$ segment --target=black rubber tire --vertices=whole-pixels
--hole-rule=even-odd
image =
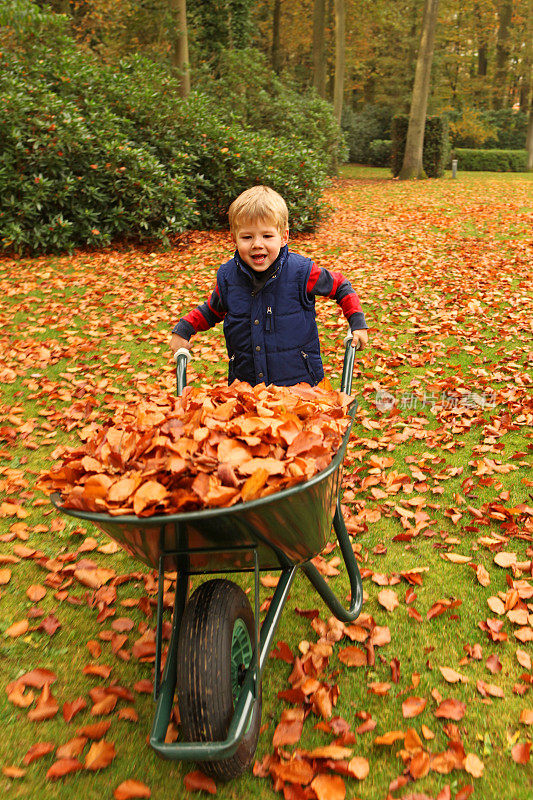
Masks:
[[[248,599],[243,591],[233,582],[223,579],[214,579],[201,584],[192,595],[185,609],[180,630],[177,659],[177,696],[183,737],[188,741],[217,741],[225,739],[234,710],[231,669],[231,652],[234,627],[238,620],[242,620],[246,626],[251,642],[255,640],[254,616]],[[198,763],[202,771],[215,779],[226,780],[236,777],[248,769],[255,755],[261,720],[261,690],[249,726],[234,756],[218,761],[203,761]]]

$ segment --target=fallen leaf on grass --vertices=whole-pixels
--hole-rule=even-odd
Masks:
[[[280,720],[274,732],[272,743],[274,748],[282,746],[294,744],[298,742],[302,734],[304,719],[304,708],[298,708],[294,709],[283,709]]]
[[[344,782],[340,776],[336,775],[321,775],[315,777],[311,783],[311,787],[315,793],[318,800],[344,800],[346,794],[346,790]]]
[[[519,664],[527,670],[531,670],[532,666],[532,662],[531,657],[527,652],[519,648],[517,648],[516,652],[516,656]]]
[[[76,733],[80,736],[85,736],[93,740],[100,740],[107,732],[111,725],[111,721],[102,721],[97,723],[87,725],[77,729]]]
[[[525,764],[529,762],[530,758],[531,742],[519,742],[514,745],[511,751],[512,759],[518,764]]]
[[[56,715],[59,710],[59,707],[57,702],[51,693],[49,686],[49,684],[45,684],[34,708],[30,709],[27,716],[30,721],[40,721],[52,718]]]
[[[468,678],[451,668],[439,666],[439,670],[446,681],[450,683],[455,683],[459,681],[464,683],[468,682]]]
[[[116,800],[134,800],[134,798],[151,798],[151,791],[149,787],[143,783],[132,779],[127,779],[120,784],[114,791],[113,795]]]
[[[56,755],[57,759],[74,758],[81,754],[88,740],[87,736],[77,736],[79,737],[74,737],[64,744],[58,747]]]
[[[464,763],[464,769],[475,778],[480,778],[483,774],[484,769],[484,765],[477,755],[471,753],[467,753]]]
[[[75,758],[63,758],[55,762],[48,770],[45,777],[49,780],[56,780],[83,769],[83,766],[79,760]]]
[[[383,745],[390,745],[397,741],[400,739],[404,740],[405,735],[404,731],[396,730],[394,731],[390,731],[374,739],[374,744]]]
[[[4,635],[11,638],[16,638],[23,635],[28,631],[29,627],[29,623],[28,619],[24,619],[14,623],[5,630]]]
[[[204,791],[212,794],[216,794],[216,785],[213,779],[207,776],[199,770],[197,770],[189,773],[184,776],[184,782],[185,788],[189,791]]]
[[[27,770],[21,768],[16,766],[3,766],[2,771],[3,775],[9,778],[14,779],[18,779],[23,778],[26,774]]]
[[[444,699],[438,706],[434,713],[437,718],[451,719],[455,721],[462,719],[466,711],[466,704],[459,701],[453,698]]]
[[[520,716],[520,723],[527,725],[533,725],[533,709],[522,709]]]
[[[87,706],[87,702],[84,697],[80,696],[71,702],[65,702],[63,706],[62,713],[64,719],[67,724],[79,713]]]
[[[23,764],[28,765],[51,752],[55,749],[55,744],[52,742],[40,742],[31,746],[26,753],[23,759]]]
[[[427,698],[412,696],[405,699],[402,704],[402,713],[404,718],[413,718],[423,712],[427,704]]]
[[[348,764],[348,771],[349,775],[361,781],[365,779],[368,775],[370,770],[368,761],[365,757],[356,756],[351,758]]]
[[[85,768],[94,771],[105,768],[112,762],[116,754],[114,744],[103,739],[102,739],[93,743],[90,748],[85,759]]]
[[[352,667],[367,666],[367,656],[366,652],[355,646],[348,646],[339,650],[338,655],[339,660],[348,667]]]
[[[380,591],[377,597],[378,601],[387,611],[391,612],[399,606],[399,601],[397,595],[395,591],[391,589],[384,589]]]

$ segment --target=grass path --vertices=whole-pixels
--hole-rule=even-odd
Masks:
[[[339,660],[339,649],[356,643],[345,637],[335,645],[320,677],[339,690],[333,716],[343,718],[353,731],[371,717],[376,727],[353,736],[352,754],[369,760],[370,774],[362,781],[346,778],[346,797],[379,800],[403,797],[419,792],[431,797],[473,798],[527,800],[533,797],[533,762],[522,763],[532,739],[533,691],[532,669],[533,403],[532,180],[524,175],[459,174],[458,178],[407,184],[388,179],[385,171],[352,168],[326,192],[333,213],[315,234],[299,237],[291,247],[350,277],[362,300],[371,330],[372,347],[357,359],[354,388],[360,405],[346,463],[344,511],[365,578],[365,614],[390,631],[391,643],[376,648],[374,664],[350,668]],[[0,691],[0,766],[26,769],[23,778],[0,777],[0,784],[10,798],[111,798],[113,789],[128,777],[147,783],[154,799],[188,796],[182,778],[193,766],[160,761],[146,744],[154,707],[140,680],[152,678],[151,663],[138,661],[135,643],[153,627],[153,581],[145,568],[121,552],[109,552],[109,541],[95,529],[58,516],[34,486],[36,474],[48,466],[57,446],[74,443],[87,421],[103,419],[118,401],[138,402],[156,390],[174,390],[167,346],[169,324],[209,292],[216,268],[232,251],[227,234],[192,233],[170,253],[127,249],[34,259],[0,260],[1,321],[0,402],[0,672],[3,686],[33,668],[47,668],[58,674],[52,689],[61,710],[52,719],[35,723]],[[25,766],[21,760],[34,742],[65,743],[95,719],[108,719],[117,758],[101,772],[82,771],[55,782],[45,780],[53,753]],[[300,577],[293,588],[277,634],[295,656],[319,636],[309,620],[295,613],[294,608],[318,609],[325,624],[331,615]],[[257,753],[258,761],[272,753],[272,737],[286,703],[276,695],[289,687],[290,664],[271,658],[263,683],[263,728]],[[190,380],[215,380],[224,376],[222,332],[205,333],[195,344]],[[317,304],[327,375],[337,380],[345,323],[327,301]],[[108,605],[72,575],[85,559],[116,572],[116,600]],[[220,798],[276,797],[271,779],[248,775],[216,790]],[[132,691],[108,716],[94,718],[90,710],[99,688],[113,681]],[[312,712],[306,719],[299,747],[327,745],[335,738]],[[418,762],[402,738],[391,745],[375,744],[377,736],[414,729],[420,741]],[[436,756],[463,747],[470,770],[445,771]],[[460,721],[434,716],[439,703],[451,698],[466,706]],[[81,696],[88,706],[67,725],[61,708]],[[403,703],[416,696],[427,702],[417,717],[405,718]],[[88,662],[109,665],[109,679],[83,674]],[[342,598],[349,588],[343,566],[331,583]],[[133,623],[116,654],[117,618]],[[5,632],[26,619],[29,628],[14,638]],[[39,585],[47,591],[41,599],[30,599],[27,587]],[[138,722],[118,712],[133,706]],[[295,787],[287,797],[306,797]]]

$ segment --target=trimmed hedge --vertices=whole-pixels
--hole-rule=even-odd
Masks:
[[[390,140],[375,139],[370,144],[370,152],[369,157],[371,165],[381,167],[390,167],[391,163],[392,149],[392,141]]]
[[[341,126],[345,136],[348,149],[348,158],[351,163],[373,164],[371,152],[371,143],[376,140],[386,140],[390,136],[392,109],[387,106],[369,105],[359,111],[348,107],[343,108]]]
[[[426,118],[423,149],[423,168],[427,177],[434,178],[443,177],[449,158],[450,151],[449,136],[449,130],[447,118],[443,116],[432,116]],[[392,139],[391,169],[395,177],[399,175],[403,163],[409,120],[408,115],[397,115],[393,118],[391,127]]]
[[[454,148],[454,156],[458,161],[458,169],[466,171],[513,172],[527,172],[527,150],[521,150],[475,149],[464,148]]]

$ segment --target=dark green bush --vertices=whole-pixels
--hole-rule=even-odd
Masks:
[[[387,106],[379,106],[369,105],[358,112],[348,107],[343,110],[341,126],[344,132],[348,149],[348,158],[350,162],[367,164],[371,163],[371,142],[377,139],[382,140],[390,138],[390,129],[392,114],[391,108]]]
[[[454,148],[454,155],[458,161],[458,169],[466,171],[516,172],[527,172],[527,150],[474,149],[462,148]]]
[[[215,108],[224,108],[226,120],[231,120],[237,125],[243,126],[291,141],[298,147],[302,145],[314,151],[332,171],[334,163],[346,161],[347,151],[343,136],[334,117],[331,104],[321,98],[312,90],[304,92],[295,89],[282,82],[266,61],[265,57],[255,49],[227,51],[220,58],[216,77],[211,70],[199,75],[197,81],[198,90],[213,99]]]
[[[330,133],[320,130],[324,122],[323,109],[317,105],[315,120],[310,110],[306,118],[323,137],[317,149],[299,139],[278,125],[281,136],[240,123],[215,97],[195,93],[185,102],[179,98],[178,84],[165,67],[138,57],[107,65],[76,45],[68,33],[64,17],[40,10],[27,0],[13,0],[0,8],[0,90],[4,106],[0,121],[0,238],[4,248],[28,252],[57,251],[85,245],[103,245],[116,238],[143,238],[167,241],[171,235],[192,227],[226,227],[228,205],[240,191],[255,183],[267,183],[285,195],[291,214],[291,227],[296,230],[313,229],[323,209],[321,198],[329,157]]]
[[[450,149],[448,131],[448,120],[442,116],[426,117],[423,150],[423,168],[427,177],[433,178],[442,177],[449,159]],[[392,121],[392,146],[391,167],[394,177],[398,176],[402,168],[409,121],[409,117],[405,115],[396,115]]]
[[[392,140],[387,140],[375,139],[370,144],[369,163],[374,166],[383,167],[390,167],[391,163],[392,145]]]

